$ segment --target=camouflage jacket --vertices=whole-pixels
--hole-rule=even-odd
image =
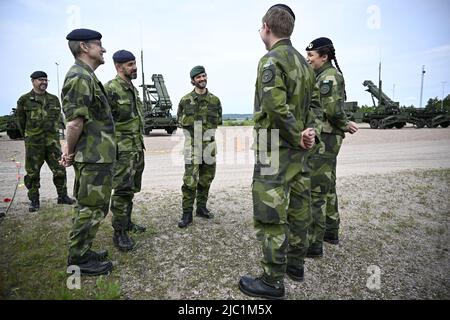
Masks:
[[[60,103],[57,96],[50,94],[46,92],[42,95],[38,95],[32,90],[30,92],[21,96],[17,103],[17,120],[20,130],[25,138],[26,144],[37,144],[48,145],[53,144],[56,140],[59,145],[59,129],[63,121]]]
[[[194,90],[183,97],[180,101],[177,112],[177,119],[182,127],[193,127],[195,121],[202,121],[202,130],[203,132],[210,129],[216,129],[218,125],[222,125],[222,107],[219,98],[208,91],[205,95],[198,95]]]
[[[144,149],[143,133],[144,129],[143,106],[136,88],[118,76],[116,78],[108,82],[105,86],[108,99],[110,105],[115,126],[115,135],[117,146],[119,152],[140,151]]]
[[[341,73],[337,69],[332,66],[331,62],[326,62],[321,68],[316,71],[316,80],[320,90],[320,99],[324,114],[323,132],[339,135],[345,137],[345,131],[347,131],[348,119],[344,111],[345,93],[345,88],[344,79]]]
[[[103,85],[99,81],[90,67],[82,61],[77,59],[74,64],[69,70],[66,76],[62,90],[62,103],[67,122],[69,122],[79,117],[84,118],[84,123],[83,130],[77,143],[75,150],[75,161],[85,163],[113,163],[116,159],[116,146],[114,136],[114,124],[110,108]]]
[[[301,132],[308,127],[315,128],[319,134],[321,124],[322,114],[320,106],[318,88],[315,82],[314,71],[304,58],[292,45],[290,39],[283,39],[276,43],[266,55],[259,60],[258,73],[256,84],[254,107],[254,113],[255,129],[258,135],[258,143],[262,143],[259,133],[261,129],[278,129],[280,137],[280,146],[295,149],[300,149]],[[268,131],[267,136],[271,136]]]

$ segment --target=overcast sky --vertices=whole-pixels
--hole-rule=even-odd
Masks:
[[[73,61],[65,37],[74,28],[88,28],[98,30],[103,36],[102,42],[106,49],[105,64],[97,69],[96,74],[103,83],[116,76],[111,56],[119,49],[130,50],[139,58],[141,48],[144,48],[144,68],[147,81],[155,73],[163,74],[175,109],[181,97],[192,89],[189,79],[189,71],[194,66],[200,64],[205,66],[209,77],[208,88],[221,99],[224,113],[252,113],[257,62],[266,52],[258,32],[262,17],[270,6],[278,2],[263,0],[177,0],[84,1],[0,0],[0,41],[2,45],[0,56],[3,71],[0,99],[0,115],[8,114],[20,96],[31,89],[30,74],[36,70],[46,71],[50,80],[48,91],[54,94],[58,92],[58,73],[60,89],[65,76]],[[424,85],[423,106],[430,97],[441,97],[445,86],[445,94],[450,93],[450,25],[449,20],[450,0],[404,0],[388,1],[342,0],[300,1],[289,0],[284,2],[292,8],[297,17],[295,29],[291,39],[295,47],[302,53],[311,40],[323,36],[331,38],[335,45],[338,60],[346,81],[348,100],[371,105],[370,94],[365,92],[361,82],[368,79],[378,82],[378,65],[381,58],[383,68],[383,89],[390,97],[404,105],[419,105],[422,64],[426,71]],[[136,87],[141,84],[141,73],[134,83]]]

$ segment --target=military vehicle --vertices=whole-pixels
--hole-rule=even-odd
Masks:
[[[0,125],[0,132],[6,131],[6,132],[10,139],[22,139],[23,137],[17,124],[16,119],[16,108],[13,108],[10,114],[2,117]]]
[[[365,90],[371,94],[373,103],[376,108],[375,112],[371,113],[364,113],[362,118],[362,122],[369,123],[371,128],[374,129],[381,128],[379,129],[391,128],[395,127],[399,129],[403,128],[409,120],[410,116],[406,113],[400,111],[399,103],[392,100],[379,88],[370,80],[365,80],[363,83],[364,86],[368,88]],[[378,106],[375,102],[374,98],[378,99]]]
[[[418,128],[423,128],[425,125],[429,128],[435,128],[439,126],[446,128],[450,125],[450,117],[448,114],[447,110],[443,109],[431,108],[405,108],[404,111],[409,113],[410,119],[408,122],[412,123]]]
[[[145,84],[143,65],[143,51],[141,51],[142,79],[143,96],[144,118],[144,132],[147,136],[153,129],[164,129],[169,135],[176,131],[177,127],[177,119],[171,115],[172,104],[164,82],[163,76],[160,74],[153,74],[152,77],[153,84]]]
[[[369,123],[371,128],[376,129],[392,128],[395,127],[399,129],[403,128],[407,123],[411,123],[415,128],[422,128],[426,126],[429,128],[435,128],[439,126],[446,128],[450,125],[450,117],[445,109],[427,108],[400,108],[398,102],[395,102],[391,99],[380,89],[375,86],[372,81],[367,80],[362,83],[368,88],[365,90],[371,93],[373,102],[376,109],[376,111],[372,113],[364,113],[362,117],[362,122]],[[375,103],[374,98],[378,99],[378,107]]]

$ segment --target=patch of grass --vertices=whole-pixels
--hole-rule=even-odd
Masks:
[[[120,289],[120,285],[118,281],[110,281],[106,278],[103,277],[105,276],[101,276],[97,278],[96,283],[95,295],[95,299],[100,300],[110,300],[119,299],[121,290]]]
[[[81,288],[69,290],[67,286],[67,279],[72,274],[66,273],[67,267],[66,261],[68,237],[71,225],[71,206],[51,206],[43,205],[38,214],[30,215],[25,217],[10,215],[4,219],[0,233],[0,299],[56,299],[60,300],[75,299],[117,299],[120,295],[120,288],[117,277],[111,276],[105,277],[96,281],[92,278],[81,277]]]

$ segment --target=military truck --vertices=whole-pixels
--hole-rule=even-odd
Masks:
[[[23,139],[23,137],[16,121],[16,108],[13,108],[10,114],[5,116],[1,117],[0,126],[0,132],[6,131],[6,132],[10,139]]]
[[[381,128],[379,129],[391,128],[395,127],[399,129],[403,128],[411,117],[406,113],[400,111],[399,103],[392,100],[379,88],[370,80],[365,80],[363,83],[364,86],[368,88],[365,90],[371,94],[373,103],[376,108],[375,112],[371,113],[364,113],[362,118],[362,122],[369,123],[371,128],[374,129]],[[376,104],[374,98],[378,99],[378,104]]]
[[[395,127],[399,129],[403,128],[407,123],[411,123],[416,128],[422,128],[426,126],[429,128],[435,128],[439,126],[445,128],[450,125],[450,116],[446,109],[426,108],[400,108],[398,102],[395,102],[391,99],[380,89],[375,86],[372,81],[367,80],[362,83],[367,87],[367,91],[371,93],[373,102],[377,110],[373,113],[363,113],[362,122],[369,123],[371,128],[375,129],[380,128],[382,129]],[[378,99],[378,107],[375,103],[374,98]]]
[[[429,108],[405,108],[405,111],[409,113],[410,118],[409,122],[414,124],[418,128],[422,128],[426,126],[429,128],[436,128],[439,126],[446,128],[450,125],[450,117],[448,114],[447,110],[443,109]]]
[[[142,81],[143,95],[144,119],[144,132],[147,136],[153,129],[164,129],[169,135],[175,132],[177,128],[177,119],[171,115],[172,104],[164,82],[163,76],[160,74],[152,74],[152,80],[153,84],[145,84],[145,80],[143,66],[143,51],[141,51],[142,77]]]

